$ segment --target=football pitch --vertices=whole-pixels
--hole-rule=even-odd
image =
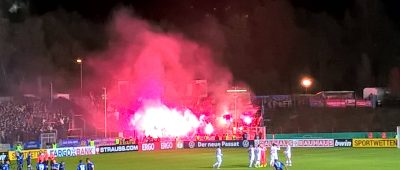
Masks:
[[[351,170],[400,170],[400,149],[390,148],[365,148],[361,149],[349,148],[293,148],[292,156],[293,166],[288,168],[291,170],[336,170],[340,169]],[[96,170],[186,170],[197,170],[212,169],[212,165],[215,161],[215,149],[186,149],[184,150],[177,150],[146,152],[136,152],[114,153],[96,155],[90,156],[95,165]],[[246,170],[252,168],[248,168],[248,155],[246,149],[223,149],[224,158],[221,169]],[[69,157],[67,158],[57,158],[58,162],[65,161],[67,170],[75,170],[79,159],[83,160],[87,157]],[[280,159],[284,162],[284,157],[281,150]],[[256,169],[273,169],[272,168],[258,168]]]

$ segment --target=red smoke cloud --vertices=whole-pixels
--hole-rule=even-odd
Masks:
[[[138,131],[145,131],[150,127],[148,123],[152,121],[142,119],[149,110],[157,110],[157,114],[180,114],[183,118],[184,114],[188,114],[186,110],[179,111],[179,107],[183,105],[188,96],[188,86],[193,80],[200,79],[207,80],[208,86],[208,93],[213,94],[213,100],[219,108],[215,111],[221,114],[226,107],[224,103],[228,101],[224,91],[231,87],[232,77],[228,69],[216,64],[213,60],[212,53],[208,48],[186,38],[179,33],[164,32],[159,28],[151,25],[147,22],[133,17],[126,11],[120,11],[115,15],[110,28],[110,35],[111,39],[108,50],[99,54],[101,59],[93,60],[89,61],[90,65],[94,68],[97,74],[102,76],[102,80],[112,79],[129,81],[129,90],[120,93],[115,82],[109,89],[110,100],[115,103],[126,105],[131,105],[136,102],[142,103],[136,113],[137,115],[132,121]],[[173,125],[157,122],[154,117],[169,118],[164,115],[160,116],[151,115],[149,119],[153,118],[155,124],[161,124],[164,126],[156,128],[163,129]],[[188,124],[192,129],[198,127],[199,123],[190,119],[191,124]],[[177,124],[178,117],[173,123]],[[146,131],[155,131],[153,129]],[[164,112],[161,110],[169,110]],[[147,122],[145,126],[143,122]],[[169,121],[164,119],[162,121]]]

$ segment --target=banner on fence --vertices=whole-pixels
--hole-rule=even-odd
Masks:
[[[381,148],[393,148],[397,147],[397,140],[395,139],[385,139],[377,138],[374,138],[370,139],[354,139],[352,140],[353,144],[353,147],[370,148],[368,147]]]
[[[0,144],[0,151],[2,152],[6,152],[10,150],[11,145],[9,144]]]
[[[60,147],[77,147],[81,146],[81,143],[79,139],[64,139],[62,140],[61,140],[60,144],[59,142]]]
[[[51,149],[47,149],[47,153],[50,154],[54,154],[56,158],[57,157],[66,157],[77,156],[88,155],[92,155],[96,154],[96,150],[94,146],[87,146],[85,147],[71,147],[61,148]]]
[[[115,145],[115,139],[113,138],[107,138],[103,139],[98,139],[94,140],[96,146],[104,146]]]
[[[334,147],[334,140],[332,139],[275,139],[268,139],[266,140],[255,140],[254,143],[257,147],[258,144],[262,144],[266,146],[267,147],[271,147],[274,142],[277,146],[285,147],[288,145],[292,146],[293,147]]]
[[[356,106],[359,107],[372,107],[373,106],[371,101],[369,100],[357,100],[356,102]]]
[[[29,142],[25,142],[24,145],[24,149],[40,149],[41,145],[39,141],[27,141]]]
[[[183,147],[186,148],[215,148],[219,146],[220,146],[224,148],[240,148],[244,147],[246,148],[250,146],[250,145],[254,145],[254,141],[244,140],[233,140],[231,141],[186,141],[183,143]]]
[[[287,108],[292,107],[293,103],[290,95],[270,95],[272,96],[267,96],[265,99],[267,109],[268,108]]]
[[[33,150],[23,150],[22,152],[24,156],[25,159],[30,151],[31,154],[32,156],[32,159],[37,159],[39,154],[41,153],[39,152],[46,152],[46,150],[44,149],[35,149]],[[9,159],[11,160],[15,160],[17,159],[16,156],[16,152],[14,151],[9,151],[8,154]]]
[[[129,144],[131,145],[116,145],[106,146],[102,146],[98,147],[98,151],[97,152],[101,154],[104,153],[111,153],[122,152],[137,151],[139,150],[138,145],[134,144]]]
[[[347,101],[346,103],[346,99],[326,99],[325,102],[326,102],[326,106],[329,107],[338,107],[343,108],[349,105]]]

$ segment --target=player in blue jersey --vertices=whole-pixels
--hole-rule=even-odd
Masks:
[[[2,170],[11,170],[10,164],[9,160],[6,160],[5,164],[2,165]]]
[[[40,161],[40,162],[36,164],[36,170],[47,170],[46,167],[46,166],[43,161]]]
[[[18,152],[16,153],[17,159],[17,170],[23,170],[23,164],[24,158],[22,152]]]
[[[32,158],[32,154],[29,152],[28,152],[26,160],[27,166],[27,170],[32,170],[32,166],[31,162]]]
[[[65,162],[63,161],[61,161],[60,165],[59,170],[65,170],[66,169]]]
[[[273,167],[276,169],[274,170],[284,170],[285,169],[286,170],[286,168],[284,164],[276,159],[275,159]]]
[[[60,166],[59,162],[58,164],[57,161],[54,159],[51,164],[51,170],[59,170]]]
[[[85,166],[87,166],[87,170],[94,170],[95,169],[94,166],[93,162],[91,162],[91,161],[88,157],[86,160],[87,165]]]
[[[82,163],[82,160],[79,160],[79,163],[77,167],[77,170],[86,170],[86,165]]]

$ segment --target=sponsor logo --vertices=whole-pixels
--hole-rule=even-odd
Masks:
[[[113,146],[104,146],[99,148],[99,152],[102,153],[106,153],[123,152],[134,151],[138,151],[138,145],[117,145]]]
[[[330,147],[334,146],[334,144],[333,140],[298,140],[297,146],[300,147],[304,146],[305,147]]]
[[[40,147],[40,142],[38,141],[30,141],[25,143],[24,144],[24,149],[39,149]]]
[[[202,148],[214,148],[222,145],[221,144],[220,142],[197,142],[197,147]]]
[[[240,145],[239,141],[230,142],[228,141],[222,141],[221,144],[222,147],[240,147]]]
[[[55,157],[66,157],[75,156],[88,155],[92,155],[96,154],[95,149],[96,151],[95,147],[91,146],[93,147],[88,146],[90,147],[70,147],[64,148],[48,149],[47,152],[49,154],[54,154]]]
[[[273,138],[272,140],[268,139],[270,140],[260,141],[261,145],[263,143],[268,147],[272,146],[273,143],[277,145],[283,147],[287,147],[285,146],[289,145],[293,147],[334,147],[334,140],[332,139],[278,139],[274,140]]]
[[[180,142],[177,142],[176,146],[179,150],[180,149],[184,148],[184,146],[183,142],[179,141]]]
[[[23,150],[22,152],[24,156],[25,159],[30,151],[32,155],[32,159],[35,159],[39,157],[37,156],[41,153],[39,152],[46,152],[46,150],[34,149],[36,150]],[[9,159],[12,160],[17,160],[16,156],[16,152],[14,151],[9,151],[8,154]]]
[[[247,148],[248,146],[249,148],[249,141],[247,140],[243,140],[242,142],[242,146]]]
[[[173,142],[161,142],[161,150],[173,149],[174,147],[173,146]]]
[[[335,139],[334,142],[334,146],[337,147],[351,147],[352,145],[352,140],[350,139]]]
[[[65,147],[77,147],[81,146],[81,142],[77,139],[65,139],[67,140],[62,140],[60,144],[60,146]]]
[[[249,146],[254,144],[254,141],[252,140],[223,140],[221,141],[185,141],[183,147],[186,148],[214,148],[218,147],[229,148],[236,148],[249,147]],[[179,148],[179,144],[177,141],[177,146],[175,147]]]
[[[194,143],[196,142],[190,141],[189,144],[189,148],[194,148],[196,144]]]
[[[155,144],[153,143],[145,143],[143,144],[142,145],[142,151],[151,151],[155,150]]]
[[[353,147],[371,147],[380,148],[378,147],[387,148],[392,148],[397,147],[397,140],[395,139],[380,139],[376,138],[376,139],[352,139]]]

